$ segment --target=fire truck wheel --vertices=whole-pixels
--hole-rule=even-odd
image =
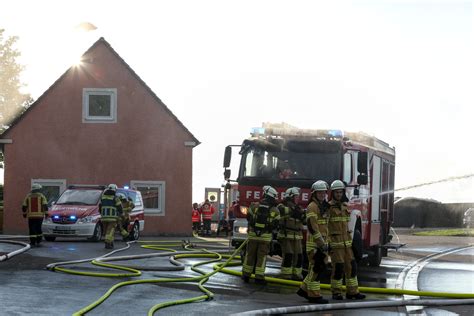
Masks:
[[[382,258],[382,248],[378,246],[375,246],[371,249],[373,253],[370,256],[369,254],[368,262],[369,260],[369,265],[373,267],[377,267],[380,265]]]
[[[56,238],[55,236],[44,236],[45,240],[49,242],[54,242]]]
[[[88,239],[91,241],[92,241],[96,242],[101,240],[102,236],[102,227],[100,223],[97,223],[95,227],[93,235]]]

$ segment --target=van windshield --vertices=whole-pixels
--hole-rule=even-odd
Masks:
[[[97,205],[101,196],[102,191],[98,190],[66,190],[57,201],[56,205]]]

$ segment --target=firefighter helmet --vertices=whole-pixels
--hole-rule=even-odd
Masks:
[[[345,188],[345,187],[344,183],[340,180],[336,180],[332,182],[331,187],[331,191],[338,190],[342,190],[340,189],[344,190]]]
[[[296,187],[293,187],[286,190],[284,196],[286,198],[292,198],[298,196],[299,196],[300,192],[300,188]]]
[[[274,199],[276,199],[278,195],[277,191],[272,187],[270,186],[264,186],[263,188],[263,192],[264,196],[266,196],[270,197]]]
[[[33,191],[40,190],[42,189],[42,186],[39,184],[35,183],[33,183],[31,187],[32,192]]]
[[[314,183],[313,183],[311,187],[311,191],[312,193],[318,191],[327,191],[328,189],[328,185],[325,181],[321,180],[319,180]]]
[[[117,189],[117,185],[115,184],[109,184],[107,188],[107,190],[114,191],[118,190]]]
[[[115,195],[121,199],[119,200],[126,201],[127,199],[127,198],[125,194],[123,193],[117,193],[117,195]]]

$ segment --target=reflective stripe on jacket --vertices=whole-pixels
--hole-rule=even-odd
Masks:
[[[193,223],[198,222],[200,222],[200,214],[198,210],[197,209],[193,209],[192,212],[192,221]]]
[[[117,196],[113,195],[103,194],[101,198],[100,208],[101,220],[104,221],[108,221],[115,220],[121,215],[122,211],[121,201],[120,200]]]
[[[352,239],[349,230],[348,223],[350,220],[350,214],[347,207],[347,204],[332,200],[328,203],[330,204],[329,213],[329,224],[328,222],[329,239],[331,248],[346,248],[352,246]]]
[[[289,201],[286,205],[282,203],[277,206],[280,213],[280,223],[278,235],[278,239],[284,239],[303,240],[303,222],[305,218],[305,214],[302,210],[301,218],[297,218],[293,217],[294,213],[293,214],[294,210],[297,206]]]
[[[328,223],[328,212],[322,213],[321,208],[318,202],[313,199],[310,203],[307,208],[307,225],[312,227],[307,232],[308,236],[307,240],[306,247],[307,252],[323,246],[327,243],[328,229],[327,223]],[[313,230],[313,233],[310,231]]]
[[[212,218],[213,213],[214,215],[215,210],[212,204],[208,203],[204,203],[201,207],[201,213],[203,217],[204,220],[211,220]]]
[[[46,198],[42,193],[38,192],[32,192],[27,195],[23,203],[23,209],[26,209],[26,212],[27,218],[43,218],[46,213],[47,209],[47,200]]]
[[[278,227],[278,223],[280,218],[279,210],[274,206],[269,206],[263,201],[261,202],[252,204],[249,208],[247,216],[248,222],[248,230],[249,240],[257,240],[269,242],[272,240],[272,230]],[[270,208],[269,211],[267,221],[267,227],[265,231],[259,236],[255,233],[255,219],[257,215],[257,212],[260,206]]]

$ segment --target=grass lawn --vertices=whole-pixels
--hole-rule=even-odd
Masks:
[[[469,229],[461,228],[459,229],[448,229],[438,230],[426,231],[418,232],[414,233],[414,235],[421,236],[474,236],[474,228]]]

